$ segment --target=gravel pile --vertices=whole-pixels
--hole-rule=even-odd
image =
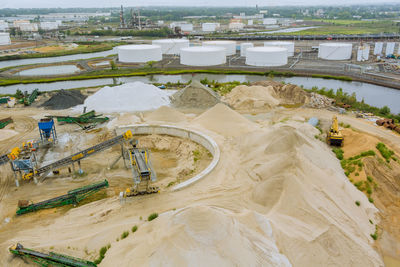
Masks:
[[[78,90],[60,90],[48,100],[41,105],[41,107],[44,107],[48,109],[57,110],[70,108],[84,103],[86,96],[82,95],[80,91]]]
[[[315,93],[311,93],[311,95],[309,99],[309,102],[304,106],[311,108],[318,108],[318,109],[330,107],[333,105],[334,100],[329,98]]]

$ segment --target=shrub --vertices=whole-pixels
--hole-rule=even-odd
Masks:
[[[107,251],[111,246],[111,244],[108,244],[108,245],[101,248],[99,252],[99,257],[93,262],[96,264],[100,264],[104,258]]]
[[[132,233],[136,232],[138,228],[136,225],[134,226],[133,226],[131,230],[132,230]]]
[[[374,203],[374,201],[370,196],[368,199],[370,203]]]
[[[129,234],[129,231],[124,231],[121,235],[121,240],[126,238]]]
[[[377,144],[376,147],[380,152],[382,156],[383,157],[389,162],[391,157],[394,155],[394,152],[391,150],[387,148],[385,144],[380,142],[380,143]]]
[[[343,160],[343,153],[344,153],[342,149],[340,148],[334,148],[331,150],[335,153],[336,157],[340,160]]]
[[[158,213],[152,213],[152,214],[148,216],[148,221],[151,221],[157,218],[158,217]]]
[[[360,201],[355,201],[355,204],[358,206],[360,206]]]

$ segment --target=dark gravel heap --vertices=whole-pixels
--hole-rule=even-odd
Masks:
[[[51,109],[56,110],[65,109],[78,105],[83,104],[86,97],[86,96],[82,95],[80,91],[78,90],[60,90],[48,100],[41,105],[41,107],[45,107],[47,109]]]

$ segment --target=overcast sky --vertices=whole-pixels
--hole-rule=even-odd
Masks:
[[[127,0],[0,0],[0,8],[33,8],[48,7],[46,8],[55,7],[113,7],[121,5],[128,6],[152,6],[156,5],[161,6],[255,6],[257,3],[259,6],[306,5],[333,5],[366,4],[376,4],[385,2],[396,3],[400,3],[400,0],[336,0],[332,1],[310,0],[235,0],[237,1],[229,0],[143,0],[139,1]]]

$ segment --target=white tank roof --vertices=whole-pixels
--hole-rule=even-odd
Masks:
[[[318,57],[322,59],[329,60],[347,60],[351,59],[352,51],[352,44],[350,43],[320,43],[319,46]]]
[[[241,57],[245,57],[246,55],[246,50],[249,48],[254,47],[253,43],[241,43],[240,46],[240,53]]]
[[[276,47],[254,47],[246,49],[246,64],[254,66],[282,66],[287,64],[287,55],[288,51],[286,48]]]
[[[10,36],[9,33],[6,33],[0,32],[0,45],[7,45],[11,44]]]
[[[180,62],[182,65],[195,66],[211,66],[225,64],[226,62],[226,50],[224,47],[204,46],[197,46],[199,47],[194,47],[182,48],[180,54]]]
[[[124,45],[118,47],[118,57],[120,62],[133,63],[142,63],[150,61],[159,61],[163,58],[162,57],[161,47],[157,45]]]
[[[180,49],[182,48],[189,47],[189,40],[185,39],[161,39],[159,40],[153,40],[152,43],[153,45],[157,45],[161,47],[162,54],[168,54],[179,55],[180,53]]]
[[[205,46],[215,46],[224,47],[226,50],[226,55],[228,56],[236,54],[236,42],[234,41],[222,40],[220,41],[204,41],[203,44]]]
[[[264,46],[273,46],[280,47],[288,49],[288,56],[293,56],[294,54],[294,49],[295,45],[294,42],[282,41],[267,41],[269,42],[264,42]]]

